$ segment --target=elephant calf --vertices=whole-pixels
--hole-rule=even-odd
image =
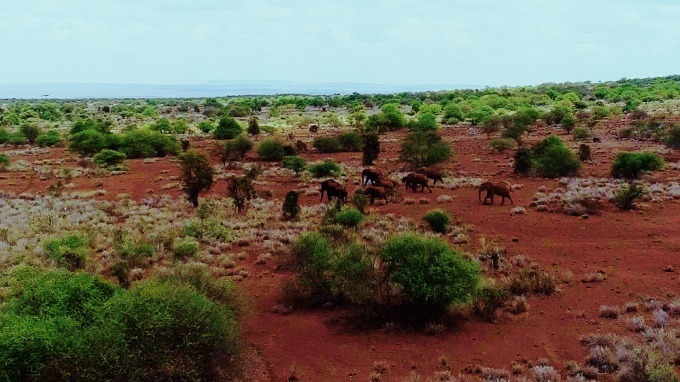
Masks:
[[[502,197],[501,205],[503,205],[505,198],[508,198],[513,206],[514,204],[510,196],[511,188],[509,184],[505,182],[500,183],[484,182],[479,186],[478,193],[479,202],[484,205],[489,198],[492,205],[494,195],[498,195]],[[481,193],[486,190],[486,195],[482,203],[481,197]]]

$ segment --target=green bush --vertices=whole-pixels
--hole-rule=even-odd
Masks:
[[[0,170],[4,170],[8,167],[11,162],[10,157],[3,153],[0,153]]]
[[[451,217],[444,211],[440,209],[436,209],[428,212],[423,218],[430,226],[433,231],[437,233],[446,233],[446,230],[451,221]]]
[[[181,260],[186,258],[195,257],[198,253],[199,248],[198,243],[194,240],[189,238],[185,238],[181,239],[177,238],[173,244],[172,251],[173,255],[176,259]]]
[[[355,228],[359,226],[363,219],[363,215],[361,211],[355,208],[345,207],[339,212],[335,215],[335,221],[339,224],[345,227],[350,228]]]
[[[629,210],[633,208],[636,200],[644,196],[648,192],[643,186],[636,184],[632,184],[630,185],[622,186],[615,194],[612,201],[616,207],[622,210]]]
[[[312,175],[317,178],[323,177],[334,176],[339,176],[342,172],[341,168],[331,159],[327,159],[327,160],[313,164],[309,166],[309,170]]]
[[[276,138],[267,138],[262,141],[258,147],[258,154],[261,159],[268,161],[281,161],[285,154],[283,142]]]
[[[45,133],[40,135],[36,139],[36,143],[41,147],[50,147],[58,145],[61,141],[61,136],[57,130],[50,130]]]
[[[493,139],[488,143],[490,147],[494,149],[499,152],[504,152],[504,151],[513,149],[516,147],[516,143],[514,140],[506,138],[500,138],[498,139]]]
[[[621,152],[616,155],[612,167],[612,175],[617,178],[637,178],[645,171],[655,171],[663,168],[664,162],[660,156],[651,152]]]
[[[296,176],[306,168],[306,161],[302,158],[298,156],[284,156],[282,163],[283,168],[285,168],[294,171]]]
[[[18,132],[14,134],[11,134],[8,141],[7,142],[15,146],[24,145],[28,143],[28,140],[19,132]]]
[[[106,134],[93,129],[86,129],[72,135],[70,139],[69,150],[78,153],[83,156],[90,156],[95,154],[104,149],[110,149],[114,150],[118,149],[120,145],[120,138],[111,134]]]
[[[252,116],[249,121],[247,130],[248,134],[252,135],[256,135],[260,134],[260,129],[259,125],[258,120],[256,117]]]
[[[80,119],[73,124],[70,130],[70,134],[73,135],[86,130],[95,130],[101,133],[107,134],[110,133],[113,122],[106,120]]]
[[[317,302],[321,302],[331,300],[333,295],[332,286],[332,273],[331,273],[333,261],[336,255],[330,240],[318,232],[303,233],[293,244],[292,252],[295,257],[298,264],[298,280],[304,293]]]
[[[449,159],[452,155],[452,150],[449,144],[443,142],[440,136],[434,131],[417,131],[409,134],[402,143],[400,154],[400,160],[417,168],[424,167],[443,162]]]
[[[495,284],[485,285],[476,292],[473,302],[472,307],[475,314],[489,321],[494,321],[496,318],[496,311],[499,309],[504,307],[510,297],[510,292],[506,284]]]
[[[46,271],[22,268],[5,277],[2,284],[8,284],[9,293],[0,312],[0,380],[77,380],[81,381],[126,380],[146,381],[163,380],[209,380],[220,374],[224,375],[234,371],[233,358],[237,351],[238,332],[236,322],[236,312],[228,306],[219,304],[202,294],[199,288],[175,280],[138,283],[126,291],[92,275],[62,271]]]
[[[419,308],[442,309],[453,303],[465,303],[471,300],[481,279],[481,269],[473,262],[466,259],[460,254],[451,249],[449,245],[441,239],[424,237],[414,233],[392,235],[379,250],[379,256],[386,264],[389,270],[388,279],[397,286],[404,303],[414,305]]]
[[[217,126],[213,132],[214,139],[233,139],[240,135],[243,131],[243,129],[239,123],[235,119],[231,117],[225,116],[220,119]]]
[[[379,137],[377,133],[366,133],[362,135],[362,143],[363,151],[362,164],[367,166],[372,165],[377,158],[380,152],[380,144]]]
[[[44,243],[44,250],[48,257],[52,260],[60,267],[66,268],[70,270],[82,269],[91,251],[88,240],[81,236],[77,235],[69,235],[62,238],[52,239]]]
[[[186,224],[184,228],[184,234],[187,236],[202,240],[210,238],[216,240],[225,240],[230,237],[229,230],[222,223],[219,219],[211,218],[207,218],[205,219],[193,219]],[[205,208],[202,204],[201,208]]]
[[[574,139],[579,140],[583,140],[589,138],[591,135],[590,130],[586,127],[579,127],[575,129],[574,128],[573,136],[574,134]]]
[[[126,159],[126,155],[120,152],[113,150],[105,149],[93,156],[92,160],[97,166],[102,167],[111,167],[116,166],[122,163]]]
[[[591,149],[589,145],[583,143],[579,145],[578,156],[581,161],[587,161],[591,159]]]
[[[159,132],[146,129],[133,129],[125,132],[122,136],[119,151],[123,152],[129,159],[156,157],[163,157],[167,155],[177,155],[180,151],[180,146],[177,140],[173,137],[165,135]]]
[[[9,141],[11,137],[11,135],[5,128],[1,127],[0,128],[0,144],[3,144]]]
[[[356,209],[360,211],[363,215],[364,214],[366,213],[365,209],[367,204],[368,204],[368,199],[365,194],[360,190],[362,189],[357,189],[354,193],[352,197],[352,202]]]
[[[312,146],[317,149],[321,153],[333,153],[342,151],[342,146],[340,142],[337,138],[333,137],[315,137],[313,141]]]
[[[539,175],[550,178],[573,175],[580,167],[580,162],[574,153],[555,135],[551,136],[538,143],[532,148],[533,160],[532,166],[536,169]]]
[[[25,137],[29,144],[34,144],[37,138],[41,133],[41,129],[37,125],[25,123],[19,126],[19,132]]]
[[[665,141],[666,145],[673,148],[680,148],[680,125],[676,125],[668,130],[667,135],[667,137]],[[1,139],[0,142],[1,144]]]
[[[206,134],[210,133],[215,127],[211,122],[207,121],[203,121],[198,124],[198,129],[202,132]]]
[[[155,252],[154,246],[150,243],[142,242],[136,243],[124,242],[116,248],[118,256],[123,260],[127,261],[133,265],[142,265],[146,260],[151,258],[154,256]]]
[[[363,145],[362,136],[357,132],[351,131],[353,132],[348,132],[338,135],[337,140],[339,141],[342,151],[351,152],[357,152],[362,151]]]

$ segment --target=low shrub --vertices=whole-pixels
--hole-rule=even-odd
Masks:
[[[358,132],[351,131],[339,135],[337,138],[340,144],[342,151],[351,152],[357,152],[362,151],[363,146],[363,142],[362,137]]]
[[[616,155],[612,167],[612,175],[617,178],[628,178],[633,179],[637,178],[645,171],[654,171],[662,169],[664,165],[663,159],[657,154],[650,152],[621,152]]]
[[[145,242],[140,242],[136,243],[130,242],[124,242],[116,248],[117,255],[129,264],[135,266],[141,266],[148,259],[152,258],[155,253],[155,249],[152,244]]]
[[[304,171],[306,167],[306,161],[302,158],[298,156],[292,155],[294,156],[284,156],[282,162],[282,167],[290,170],[294,171],[296,176],[298,176],[300,172]]]
[[[213,135],[215,139],[233,139],[240,135],[243,131],[243,129],[239,123],[234,118],[227,116],[223,116],[219,121],[217,127],[213,130]]]
[[[52,239],[44,243],[44,250],[48,257],[55,262],[58,266],[71,270],[75,270],[83,268],[88,257],[91,251],[88,240],[80,235],[70,235],[60,238]]]
[[[331,159],[327,159],[327,160],[313,164],[309,166],[309,170],[312,175],[317,178],[323,177],[334,176],[339,176],[342,172],[341,168]]]
[[[361,211],[355,208],[346,207],[336,214],[334,218],[337,223],[345,227],[350,228],[355,228],[359,226],[363,219],[363,215]]]
[[[235,311],[228,306],[212,300],[194,286],[174,280],[136,283],[127,291],[98,277],[87,274],[21,268],[2,278],[9,291],[0,313],[0,380],[77,380],[81,381],[126,380],[150,381],[155,380],[212,380],[218,375],[228,375],[235,372],[234,358],[237,354],[238,332]]]
[[[517,146],[516,141],[513,140],[508,138],[497,138],[489,141],[488,145],[492,148],[499,152],[504,152],[504,151],[513,149]]]
[[[514,173],[519,174],[527,174],[531,170],[532,164],[532,159],[531,150],[527,148],[521,148],[516,151],[514,158],[514,163],[513,165]]]
[[[300,211],[299,200],[299,194],[295,191],[291,190],[286,194],[283,205],[283,218],[286,220],[293,220],[297,219]]]
[[[50,147],[58,145],[62,140],[60,135],[57,130],[50,130],[40,135],[36,139],[36,143],[41,147]]]
[[[636,184],[632,184],[630,185],[622,186],[615,194],[612,201],[616,207],[622,210],[629,210],[633,208],[636,201],[645,195],[647,191],[643,186]]]
[[[92,161],[99,167],[111,167],[116,166],[122,163],[126,158],[125,154],[117,151],[108,149],[105,149],[93,156]]]
[[[122,152],[130,159],[156,157],[163,157],[167,155],[177,155],[180,151],[180,146],[177,140],[173,137],[154,131],[147,129],[133,129],[125,132],[121,137],[120,147],[118,151]],[[111,147],[106,147],[109,148],[116,149]]]
[[[555,135],[550,136],[532,147],[532,158],[533,156],[532,166],[537,170],[538,174],[544,177],[551,178],[573,175],[580,167],[580,162],[574,153]]]
[[[584,140],[592,136],[589,129],[585,127],[579,127],[575,129],[574,130],[573,135],[575,140]]]
[[[589,145],[583,143],[579,145],[578,154],[578,156],[581,161],[589,161],[591,158],[591,149]]]
[[[680,148],[680,125],[677,125],[672,127],[668,130],[667,135],[665,142],[667,146],[674,148]]]
[[[0,153],[0,170],[4,170],[9,166],[11,162],[10,157],[3,153]]]
[[[29,144],[34,144],[37,138],[41,133],[40,127],[34,124],[24,123],[19,126],[19,131],[23,137],[25,137]]]
[[[259,157],[263,160],[270,161],[281,161],[285,155],[284,146],[283,142],[276,138],[271,138],[271,137],[263,140],[258,147],[258,153]]]
[[[352,197],[352,203],[356,208],[358,210],[363,214],[367,213],[366,212],[365,209],[368,203],[368,199],[365,194],[360,190],[362,189],[357,189],[354,193]]]
[[[513,275],[510,279],[509,287],[513,294],[517,295],[534,294],[553,295],[557,290],[557,281],[554,276],[536,269],[521,269],[518,273]]]
[[[313,141],[312,146],[317,149],[321,153],[333,153],[342,151],[342,147],[340,142],[337,138],[333,137],[316,137]]]
[[[428,212],[423,218],[430,226],[433,232],[445,234],[447,229],[447,228],[451,221],[451,218],[448,213],[440,209],[436,209]]]
[[[194,240],[190,238],[179,238],[174,241],[172,249],[173,256],[177,259],[180,260],[191,257],[195,257],[198,253],[199,248],[198,243]]]
[[[496,311],[504,307],[510,297],[510,293],[506,284],[490,284],[489,285],[485,285],[476,292],[472,305],[473,312],[482,318],[489,321],[494,321],[496,318]]]

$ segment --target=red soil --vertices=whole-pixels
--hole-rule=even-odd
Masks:
[[[252,344],[263,362],[250,371],[249,379],[284,381],[293,366],[302,381],[345,381],[350,379],[367,380],[375,361],[387,361],[389,368],[384,380],[399,380],[413,369],[426,376],[435,371],[439,356],[446,356],[453,371],[457,372],[470,364],[509,369],[512,362],[545,358],[560,369],[566,360],[583,360],[585,353],[578,341],[581,335],[601,331],[624,332],[620,324],[598,317],[599,305],[621,305],[642,296],[671,297],[680,290],[678,272],[663,272],[668,265],[680,270],[680,236],[675,232],[680,220],[680,205],[675,202],[656,204],[635,212],[620,212],[608,205],[601,214],[584,219],[557,213],[537,212],[529,207],[527,215],[508,215],[510,205],[479,205],[475,189],[463,188],[452,191],[433,187],[433,193],[415,194],[408,190],[404,196],[431,199],[431,205],[390,204],[372,207],[375,212],[407,216],[418,221],[429,208],[444,208],[464,224],[473,226],[474,234],[470,244],[455,246],[463,250],[476,249],[479,238],[485,237],[507,248],[509,254],[525,254],[556,274],[573,273],[573,282],[562,285],[561,293],[545,298],[531,297],[529,314],[495,323],[484,322],[476,319],[460,320],[455,327],[435,336],[403,331],[351,331],[343,322],[348,313],[341,309],[297,310],[288,315],[273,314],[270,309],[280,300],[282,286],[293,277],[289,271],[277,269],[276,264],[253,265],[258,253],[251,253],[241,264],[249,269],[251,276],[240,282],[253,301],[253,312],[243,322],[244,339]],[[446,129],[445,139],[453,143],[456,162],[446,166],[450,175],[463,170],[470,176],[524,184],[512,194],[516,205],[527,206],[539,185],[555,187],[555,181],[512,176],[510,166],[511,154],[497,154],[488,149],[483,135],[470,135],[466,128]],[[179,189],[164,190],[160,187],[180,172],[174,160],[163,159],[153,163],[131,160],[129,173],[100,179],[80,178],[75,181],[76,189],[93,189],[98,181],[108,193],[101,198],[114,199],[118,193],[126,193],[138,201],[152,194],[168,194],[179,198]],[[653,143],[620,142],[603,133],[601,143],[592,143],[596,164],[585,164],[581,176],[607,176],[615,151],[637,147],[655,147]],[[16,192],[45,190],[54,180],[45,181],[21,179],[21,173],[2,173],[4,189]],[[271,190],[274,197],[282,199],[286,192],[296,186],[295,181],[282,180]],[[602,283],[582,284],[580,280],[584,274],[603,270],[608,278]],[[398,143],[384,144],[381,158],[397,158]],[[360,166],[360,153],[332,155],[336,159]],[[659,180],[678,178],[678,170],[667,169],[654,176]],[[31,160],[65,156],[63,149],[54,149],[48,154],[24,159]],[[452,203],[436,204],[434,199],[441,194],[456,195]],[[226,182],[220,180],[210,193],[225,195]],[[212,147],[212,141],[196,141],[191,144],[200,151]],[[301,196],[301,204],[318,204],[318,196]],[[305,154],[307,161],[325,158],[326,154]],[[545,136],[546,130],[537,132],[536,136]]]

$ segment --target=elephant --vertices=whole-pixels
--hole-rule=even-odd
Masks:
[[[329,200],[333,197],[337,198],[340,202],[346,202],[348,193],[344,186],[332,179],[328,179],[321,183],[321,201],[323,201],[324,191],[327,195],[327,199]]]
[[[438,181],[442,183],[443,183],[443,178],[442,171],[436,168],[432,167],[421,167],[416,170],[416,173],[423,174],[428,178],[433,180],[433,185],[436,185],[437,180]]]
[[[510,194],[512,190],[510,186],[507,182],[497,183],[487,182],[483,182],[478,189],[478,193],[479,203],[486,204],[487,199],[490,199],[491,204],[493,204],[493,199],[494,195],[498,195],[502,197],[501,205],[503,205],[505,198],[508,198],[513,206],[514,204],[511,198]],[[486,195],[482,203],[481,197],[481,193],[486,190]]]
[[[388,201],[389,191],[383,187],[375,186],[368,186],[363,190],[364,194],[370,198],[370,203],[373,204],[376,198],[384,199],[386,204]]]
[[[417,186],[421,185],[421,194],[426,187],[432,194],[432,191],[428,184],[428,178],[424,174],[410,173],[408,175],[402,178],[402,184],[403,182],[408,189],[410,186],[413,192],[417,192]]]
[[[379,170],[378,170],[367,168],[362,171],[362,177],[361,182],[362,186],[366,186],[370,180],[373,185],[376,185],[379,181],[379,180],[383,175],[383,173]]]

